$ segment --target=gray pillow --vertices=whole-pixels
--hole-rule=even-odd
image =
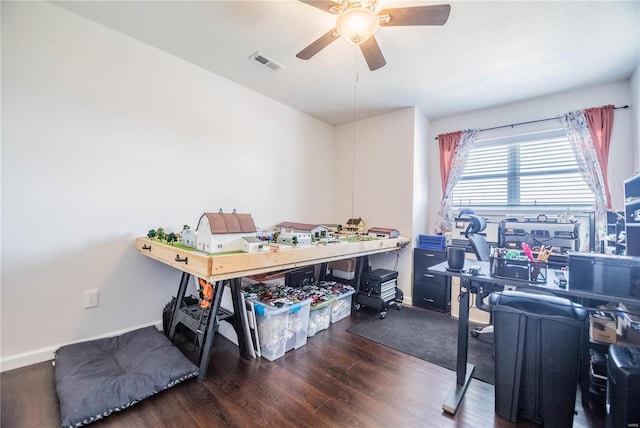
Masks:
[[[54,363],[56,390],[59,397],[62,425],[66,427],[81,426],[100,419],[116,411],[122,410],[158,392],[171,387],[182,381],[198,374],[198,368],[162,333],[152,326],[126,333],[120,336],[90,341],[64,346],[57,350]]]

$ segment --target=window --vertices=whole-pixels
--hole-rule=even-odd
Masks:
[[[469,154],[464,171],[453,190],[451,202],[453,207],[484,207],[488,208],[511,207],[582,208],[592,207],[594,200],[594,195],[582,177],[570,143],[562,129],[556,129],[541,132],[476,141]]]

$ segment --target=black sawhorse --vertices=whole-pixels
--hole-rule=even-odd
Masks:
[[[240,279],[236,278],[216,282],[212,301],[210,307],[203,309],[199,305],[187,306],[184,302],[186,291],[191,274],[183,271],[175,303],[172,311],[168,338],[173,341],[177,325],[182,324],[196,334],[200,349],[197,363],[199,367],[198,381],[204,380],[207,372],[211,349],[219,321],[226,320],[232,324],[237,335],[240,355],[247,359],[251,358],[248,352],[244,325],[247,325],[246,312],[242,295]],[[230,288],[234,312],[234,314],[220,307],[224,289],[227,284]]]

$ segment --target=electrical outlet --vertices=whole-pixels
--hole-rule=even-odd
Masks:
[[[84,295],[84,308],[88,308],[97,307],[99,304],[99,290],[95,289],[93,290],[85,290]]]

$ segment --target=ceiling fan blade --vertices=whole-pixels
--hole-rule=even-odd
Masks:
[[[317,8],[329,13],[336,13],[331,11],[331,8],[334,7],[339,6],[339,4],[333,1],[329,0],[300,0],[300,1],[309,5]]]
[[[395,8],[381,10],[378,14],[379,16],[386,15],[390,15],[390,22],[380,22],[380,26],[401,26],[424,25],[444,25],[448,19],[451,7],[448,3],[441,5],[436,5],[409,7]]]
[[[386,62],[377,42],[374,36],[371,36],[369,39],[359,45],[362,52],[368,65],[370,70],[374,71],[386,65]]]
[[[297,54],[296,53],[296,57],[302,59],[307,60],[311,58],[339,37],[338,31],[334,28],[319,38]]]

